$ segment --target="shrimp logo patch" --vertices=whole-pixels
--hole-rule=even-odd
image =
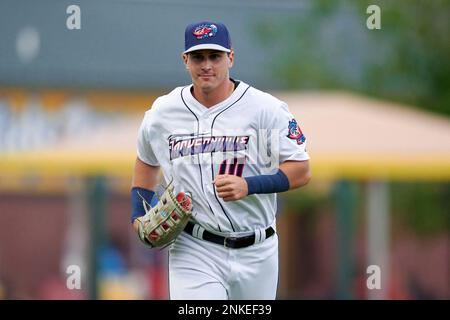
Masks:
[[[304,143],[306,139],[295,119],[293,119],[289,121],[288,128],[289,133],[287,136],[288,138],[296,140],[298,145],[300,145]]]
[[[205,39],[209,37],[213,37],[217,32],[217,30],[218,30],[216,25],[212,24],[206,25],[208,24],[203,24],[198,26],[194,29],[193,34],[199,40]]]

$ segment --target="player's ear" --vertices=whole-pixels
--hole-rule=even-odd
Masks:
[[[184,53],[182,53],[182,59],[184,63],[187,70],[189,70],[189,68],[187,64],[188,60],[188,55]]]
[[[230,69],[233,65],[234,61],[234,52],[232,48],[231,51],[228,53],[227,53],[229,60],[229,67]]]

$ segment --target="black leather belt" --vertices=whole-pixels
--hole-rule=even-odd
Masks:
[[[250,246],[255,243],[255,234],[247,236],[237,237],[226,237],[214,234],[206,230],[204,230],[203,234],[202,239],[208,241],[224,246],[228,248],[242,248]],[[184,231],[193,236],[193,229],[195,224],[189,221],[184,230]],[[275,234],[275,230],[271,227],[265,229],[266,239],[270,237]]]

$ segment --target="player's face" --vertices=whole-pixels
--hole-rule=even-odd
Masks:
[[[183,55],[183,59],[187,68],[191,75],[194,86],[199,87],[204,92],[211,92],[220,87],[227,84],[229,77],[229,70],[232,66],[234,57],[232,52],[228,53],[214,50],[199,50]]]

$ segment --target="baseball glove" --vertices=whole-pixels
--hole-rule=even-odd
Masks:
[[[182,192],[174,196],[174,186],[170,183],[159,199],[158,203],[152,208],[144,199],[143,202],[146,214],[144,216],[137,218],[140,223],[138,232],[140,240],[145,244],[151,247],[164,247],[172,243],[185,227],[189,219],[192,215],[192,197]]]

